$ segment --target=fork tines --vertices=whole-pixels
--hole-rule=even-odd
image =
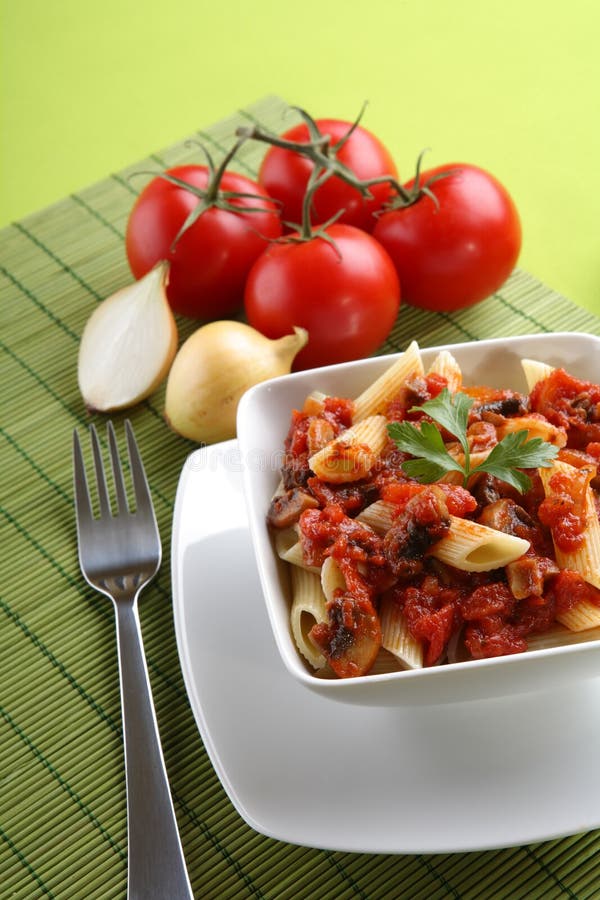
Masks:
[[[125,425],[129,462],[133,483],[135,502],[135,512],[154,516],[152,501],[146,475],[130,421],[126,420]],[[82,449],[77,429],[73,433],[74,478],[76,506],[78,519],[94,519]],[[110,419],[107,423],[107,431],[113,481],[115,489],[117,515],[131,512],[128,502],[123,470],[119,454],[115,431]],[[112,511],[102,457],[102,453],[96,427],[92,423],[89,428],[91,441],[100,517],[112,516]]]

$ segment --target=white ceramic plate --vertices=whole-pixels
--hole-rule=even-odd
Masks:
[[[175,626],[183,674],[199,730],[216,772],[237,811],[254,830],[283,841],[327,849],[364,852],[432,853],[488,849],[539,841],[600,827],[600,780],[597,773],[600,748],[600,679],[591,679],[558,690],[444,706],[373,708],[336,703],[308,690],[287,671],[276,648],[262,596],[248,529],[242,486],[240,454],[234,441],[193,452],[182,471],[175,508],[172,554]]]

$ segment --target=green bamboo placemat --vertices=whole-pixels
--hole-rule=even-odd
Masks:
[[[130,280],[123,244],[124,226],[134,197],[149,176],[130,177],[133,173],[200,158],[198,148],[182,142],[3,230],[0,235],[1,405],[2,594],[0,600],[0,897],[25,899],[51,897],[62,900],[125,897],[126,831],[120,709],[113,615],[110,604],[83,583],[77,560],[72,500],[71,437],[74,426],[84,429],[90,422],[75,384],[78,341],[87,318],[96,303]],[[162,419],[162,392],[130,412],[150,481],[166,555],[159,577],[143,595],[141,619],[163,744],[185,851],[197,898],[385,898],[600,897],[597,881],[600,832],[492,852],[434,855],[362,855],[291,846],[256,834],[239,818],[213,772],[193,720],[180,673],[170,606],[169,542],[174,498],[180,470],[193,445],[169,432]],[[500,292],[478,306],[453,315],[428,313],[404,307],[383,352],[398,350],[415,336],[423,346],[495,336],[562,330],[600,333],[600,321],[518,270]],[[295,121],[279,98],[268,98],[194,136],[218,154],[231,145],[236,125],[253,118],[276,131]],[[262,149],[247,144],[237,164],[240,170],[255,175]],[[181,322],[182,339],[194,327]],[[120,436],[123,416],[114,416]]]

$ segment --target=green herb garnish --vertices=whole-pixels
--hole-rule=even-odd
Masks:
[[[531,486],[531,480],[521,469],[549,467],[559,451],[556,446],[539,438],[528,439],[528,431],[522,430],[508,434],[493,447],[485,460],[471,469],[469,444],[467,434],[468,414],[475,400],[460,392],[452,394],[445,387],[438,396],[420,406],[413,407],[410,411],[422,411],[457,439],[464,453],[464,465],[452,457],[446,448],[439,429],[429,421],[423,420],[419,426],[407,421],[390,423],[387,431],[400,450],[411,454],[412,458],[402,464],[403,471],[421,483],[430,483],[438,480],[448,471],[458,471],[462,473],[465,488],[471,475],[480,472],[486,472],[509,484],[524,494]]]

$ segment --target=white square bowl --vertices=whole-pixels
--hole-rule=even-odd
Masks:
[[[354,398],[398,357],[388,355],[300,372],[261,383],[248,391],[239,404],[237,429],[250,531],[269,618],[279,652],[288,671],[307,688],[332,699],[349,703],[385,706],[450,703],[552,689],[585,677],[600,677],[600,641],[581,638],[581,643],[495,658],[455,663],[436,667],[343,679],[327,679],[313,674],[296,649],[290,627],[290,596],[288,567],[275,554],[266,519],[270,501],[279,481],[284,442],[293,408],[300,408],[309,392],[318,390],[333,396]],[[426,368],[441,349],[448,349],[460,363],[466,385],[482,384],[527,392],[520,360],[524,357],[540,360],[556,367],[561,366],[580,378],[600,383],[600,338],[582,333],[554,333],[488,340],[421,350]]]

